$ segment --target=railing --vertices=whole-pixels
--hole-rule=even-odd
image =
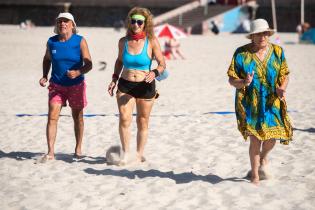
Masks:
[[[158,25],[167,21],[178,17],[177,21],[178,25],[182,25],[183,21],[183,16],[184,14],[193,10],[200,10],[201,7],[203,7],[203,16],[207,16],[208,14],[208,0],[199,0],[191,3],[186,4],[175,9],[165,13],[156,17],[155,16],[154,23],[156,25]],[[217,0],[217,5],[243,5],[247,4],[248,6],[257,7],[256,0]]]

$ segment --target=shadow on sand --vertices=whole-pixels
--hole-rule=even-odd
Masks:
[[[43,153],[24,152],[17,151],[6,153],[1,150],[0,151],[0,158],[9,158],[14,159],[20,161],[24,160],[33,159],[38,156],[43,155]]]
[[[106,158],[104,157],[100,157],[82,156],[79,160],[78,158],[74,158],[74,154],[69,154],[59,153],[55,154],[55,160],[60,160],[67,163],[79,162],[83,163],[92,164],[105,164],[106,162]],[[0,150],[0,159],[3,158],[9,158],[14,159],[19,161],[28,160],[34,160],[34,161],[44,155],[44,153],[24,152],[16,151],[7,153]]]
[[[162,172],[158,170],[152,169],[147,171],[141,170],[130,171],[125,169],[119,170],[106,169],[102,170],[96,170],[92,168],[88,168],[84,170],[84,171],[89,174],[99,175],[124,177],[130,179],[141,178],[141,179],[150,177],[154,177],[165,178],[174,180],[177,184],[183,184],[188,183],[194,181],[201,181],[208,182],[212,184],[216,184],[224,181],[243,182],[248,182],[248,179],[246,177],[242,178],[233,177],[224,179],[216,175],[212,174],[205,175],[205,176],[201,175],[197,175],[192,172],[187,172],[183,173],[175,174],[171,171],[167,172]]]
[[[300,131],[304,132],[315,133],[315,128],[301,129],[297,128],[293,128],[294,131]]]
[[[129,179],[155,177],[173,179],[177,184],[181,184],[188,183],[194,181],[201,181],[208,182],[212,184],[216,184],[224,181],[243,182],[248,182],[248,179],[245,177],[242,178],[234,177],[224,179],[218,176],[213,174],[204,175],[197,175],[192,172],[188,172],[176,174],[172,171],[166,172],[162,172],[158,170],[152,169],[147,171],[141,170],[130,171],[125,169],[119,170],[106,169],[102,170],[96,170],[92,168],[88,168],[83,170],[89,174],[97,175],[112,176],[124,177]],[[85,156],[80,159],[74,159],[72,154],[68,154],[58,153],[54,156],[56,160],[60,160],[64,162],[69,163],[77,162],[91,164],[106,164],[106,157],[97,157]],[[41,157],[45,153],[24,152],[16,151],[7,153],[0,150],[0,158],[9,158],[14,159],[18,161],[30,160],[34,160],[34,164],[37,158]]]

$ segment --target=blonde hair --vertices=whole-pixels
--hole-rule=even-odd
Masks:
[[[151,12],[146,8],[137,7],[133,7],[129,12],[125,22],[127,29],[126,37],[131,31],[132,33],[131,24],[131,17],[136,14],[139,14],[144,16],[145,17],[144,26],[144,30],[148,38],[151,39],[154,37],[154,33],[153,29],[154,25],[153,20],[153,16]]]

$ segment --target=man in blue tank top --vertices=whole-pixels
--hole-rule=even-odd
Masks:
[[[74,122],[74,127],[76,142],[74,157],[78,158],[82,157],[82,143],[84,126],[83,115],[83,108],[87,105],[86,94],[86,86],[84,78],[84,75],[92,69],[92,63],[86,40],[81,36],[77,34],[76,24],[71,13],[60,13],[56,19],[56,22],[54,31],[57,35],[53,36],[48,39],[46,51],[43,60],[43,76],[39,82],[42,87],[45,87],[48,80],[48,74],[52,65],[52,70],[48,88],[49,90],[49,106],[48,119],[46,133],[48,148],[48,153],[41,158],[38,162],[45,162],[50,160],[54,160],[54,147],[57,131],[57,124],[62,106],[66,106],[67,100],[72,110],[72,115]]]

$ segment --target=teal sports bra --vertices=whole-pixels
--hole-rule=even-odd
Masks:
[[[148,55],[147,51],[148,45],[148,39],[146,38],[144,46],[140,54],[133,55],[128,52],[128,40],[126,39],[122,57],[123,64],[124,68],[129,69],[133,69],[143,71],[149,71],[151,67],[152,61],[152,60]]]

